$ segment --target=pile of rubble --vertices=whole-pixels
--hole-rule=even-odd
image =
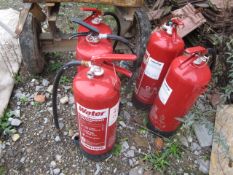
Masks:
[[[148,15],[151,21],[161,20],[162,19],[167,18],[167,15],[171,14],[174,16],[182,16],[186,26],[181,30],[179,34],[183,37],[189,35],[185,38],[189,41],[191,45],[195,45],[203,41],[212,44],[210,45],[215,45],[218,35],[219,34],[223,34],[228,35],[233,33],[233,25],[231,25],[233,20],[233,0],[177,0],[174,4],[170,4],[163,0],[157,0],[152,6],[150,3],[150,9]]]
[[[233,22],[233,1],[227,0],[209,0],[209,8],[204,9],[203,14],[207,20],[207,23],[217,32],[221,32],[232,33],[233,31],[232,20]]]
[[[232,21],[233,19],[233,1],[231,0],[179,0],[175,2],[177,3],[176,4],[179,9],[187,4],[187,2],[192,4],[193,5],[198,9],[200,9],[196,11],[201,11],[207,21],[207,24],[213,28],[215,32],[219,33],[221,32],[232,33],[233,31]]]

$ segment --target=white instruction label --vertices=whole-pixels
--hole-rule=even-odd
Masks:
[[[79,124],[80,140],[82,145],[87,148],[94,151],[97,151],[106,149],[107,141],[107,134],[108,122],[109,108],[105,108],[100,110],[90,109],[83,106],[77,103],[77,108]]]
[[[150,57],[148,62],[146,66],[145,73],[147,76],[155,80],[158,80],[164,65],[164,63],[160,62],[155,60]]]
[[[118,103],[110,109],[109,121],[108,126],[110,126],[115,123],[118,117],[119,107],[119,102],[121,101],[118,101]]]
[[[166,104],[173,90],[171,88],[168,84],[167,85],[166,78],[163,82],[161,87],[159,91],[159,97],[161,101],[164,105]]]

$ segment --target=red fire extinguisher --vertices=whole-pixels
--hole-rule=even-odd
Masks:
[[[80,36],[85,38],[78,40],[78,42],[76,52],[76,56],[77,60],[83,60],[90,61],[92,57],[92,56],[97,55],[112,54],[113,52],[113,46],[111,42],[111,40],[113,40],[121,42],[129,47],[132,53],[134,52],[128,40],[120,36],[106,33],[101,33],[101,29],[96,28],[93,26],[81,20],[77,19],[72,19],[72,23],[73,22],[78,24],[83,27],[80,29],[87,28],[85,29],[89,32],[80,32],[73,35],[72,37],[78,37]],[[79,70],[83,68],[84,67],[78,67]]]
[[[148,127],[153,130],[156,131],[165,136],[169,136],[173,134],[180,125],[180,121],[176,119],[183,117],[189,110],[195,102],[197,98],[206,88],[211,78],[211,72],[207,64],[208,58],[203,55],[207,54],[207,50],[200,46],[185,49],[185,55],[176,58],[172,63],[164,80],[157,96],[154,101],[152,108],[149,115],[149,122]]]
[[[177,19],[173,18],[173,19],[162,26],[162,28],[158,30],[153,32],[150,37],[149,40],[144,58],[139,71],[139,75],[136,81],[136,85],[133,97],[133,101],[135,106],[139,108],[148,107],[153,104],[153,101],[160,87],[170,65],[173,59],[183,53],[184,47],[184,41],[177,35],[176,26],[183,24]]]
[[[55,126],[59,129],[57,110],[57,89],[60,77],[65,70],[72,66],[88,66],[82,69],[75,77],[73,81],[73,89],[75,102],[77,113],[77,124],[79,131],[79,144],[82,151],[88,158],[96,160],[102,160],[108,157],[114,145],[116,138],[116,123],[118,115],[120,96],[120,80],[116,72],[123,73],[129,77],[133,74],[126,69],[122,68],[111,63],[113,61],[133,61],[137,58],[135,55],[119,54],[109,54],[105,55],[92,57],[91,61],[80,61],[78,60],[65,64],[57,74],[54,82],[53,97],[53,110]]]

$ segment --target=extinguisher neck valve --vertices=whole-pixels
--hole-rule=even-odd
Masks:
[[[101,23],[103,19],[102,15],[99,15],[93,19],[92,20],[91,22],[93,22],[91,23],[97,25]]]
[[[172,25],[164,24],[162,27],[162,29],[164,29],[168,35],[172,35],[173,33],[173,26]]]
[[[205,56],[199,56],[198,58],[193,61],[193,62],[195,65],[199,65],[203,63],[203,62],[207,62],[209,59],[209,57]]]
[[[100,39],[99,36],[92,33],[86,36],[86,41],[90,43],[99,43]]]
[[[87,77],[90,79],[92,79],[97,76],[102,76],[104,73],[104,69],[99,66],[93,65],[92,66],[91,64],[90,69],[87,73]]]
[[[94,34],[92,33],[86,36],[86,38],[87,42],[92,43],[99,43],[101,39],[107,39],[108,38],[108,34],[101,34],[101,33],[97,35],[98,34]]]

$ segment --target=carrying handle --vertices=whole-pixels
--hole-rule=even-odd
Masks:
[[[74,23],[81,25],[86,28],[93,32],[94,33],[99,34],[100,33],[99,30],[94,27],[79,19],[73,18],[70,20]]]
[[[135,61],[137,58],[137,56],[132,54],[104,54],[106,55],[96,56],[92,56],[91,61],[92,64],[95,65],[103,67],[110,69],[115,69],[116,71],[125,75],[128,77],[130,77],[132,76],[132,72],[122,67],[116,65],[111,62],[114,61]]]
[[[208,53],[208,50],[205,48],[201,46],[195,46],[197,47],[193,47],[185,49],[185,52],[189,54],[195,54],[204,55]]]
[[[208,53],[208,50],[205,48],[201,46],[194,46],[196,47],[192,47],[185,49],[185,51],[184,52],[190,55],[186,58],[187,59],[182,62],[184,63],[181,63],[179,67],[182,69],[183,67],[187,67],[185,66],[187,65],[194,62],[194,60],[198,58],[199,57],[201,57]]]
[[[112,61],[135,61],[137,57],[136,55],[132,54],[103,54],[105,55],[96,56],[92,56],[91,61],[92,63],[96,64],[100,64],[104,62],[105,61],[111,62]]]
[[[115,69],[116,71],[117,72],[123,74],[128,77],[130,78],[130,76],[131,78],[133,73],[130,71],[124,68],[109,62],[104,62],[104,64],[102,64],[102,67],[104,67],[108,69]]]

